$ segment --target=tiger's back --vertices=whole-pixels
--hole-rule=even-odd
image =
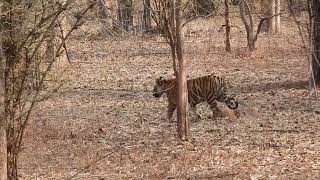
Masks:
[[[207,101],[209,105],[213,103],[215,100],[220,102],[224,102],[229,100],[230,98],[228,95],[227,89],[227,85],[223,78],[213,75],[207,75],[209,76],[205,76],[189,80],[188,83],[188,92],[189,102],[191,106],[194,105],[198,104],[202,102]],[[228,106],[232,109],[234,109],[237,107],[232,107]]]

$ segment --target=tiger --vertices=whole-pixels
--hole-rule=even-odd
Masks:
[[[189,105],[192,112],[196,115],[196,119],[198,120],[202,117],[197,113],[196,105],[205,101],[209,104],[211,111],[215,114],[217,111],[217,103],[216,101],[220,102],[224,102],[230,109],[238,109],[238,102],[234,98],[227,95],[227,85],[224,78],[211,74],[204,76],[187,80],[188,100]],[[175,79],[165,79],[162,77],[156,78],[156,81],[153,90],[153,96],[156,98],[160,98],[166,92],[168,102],[167,113],[167,117],[171,122],[174,111],[177,107],[178,98],[177,94],[178,92],[177,90],[178,86]]]

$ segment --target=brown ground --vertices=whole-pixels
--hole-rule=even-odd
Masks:
[[[25,137],[24,148],[20,156],[20,171],[21,179],[66,179],[76,175],[75,179],[218,179],[320,179],[320,136],[318,132],[320,124],[320,104],[317,97],[310,98],[306,81],[309,75],[307,62],[295,24],[290,21],[282,21],[283,33],[270,37],[265,34],[259,35],[257,51],[252,54],[245,53],[246,44],[244,32],[240,32],[238,28],[232,28],[232,53],[228,54],[224,51],[224,32],[218,32],[224,20],[217,18],[213,20],[200,20],[191,24],[186,33],[186,58],[188,62],[188,75],[192,77],[213,73],[224,76],[231,85],[230,93],[237,95],[240,106],[240,117],[235,119],[231,115],[212,120],[210,110],[206,104],[200,105],[202,120],[191,124],[192,140],[188,142],[177,141],[176,135],[176,124],[166,121],[166,98],[154,99],[151,92],[155,77],[162,75],[170,78],[172,74],[170,52],[162,37],[133,37],[121,39],[88,38],[84,35],[70,40],[70,53],[72,64],[69,70],[63,76],[68,82],[53,98],[41,104],[34,112]],[[224,105],[219,106],[225,110]]]

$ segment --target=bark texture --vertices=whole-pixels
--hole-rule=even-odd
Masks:
[[[314,53],[312,57],[312,65],[314,77],[315,80],[317,85],[319,85],[320,83],[320,67],[319,63],[320,57],[320,1],[318,0],[313,0],[312,2],[312,6],[313,24],[313,35],[312,33],[313,41],[313,51]]]

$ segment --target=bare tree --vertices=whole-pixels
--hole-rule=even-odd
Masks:
[[[7,143],[6,128],[5,109],[5,104],[4,100],[5,92],[5,87],[4,70],[5,66],[4,61],[2,54],[2,49],[0,45],[0,179],[3,180],[7,180]],[[0,8],[0,13],[1,11],[1,6]]]
[[[270,0],[261,0],[260,3],[260,14],[265,17],[268,16],[270,16]],[[264,21],[261,28],[261,32],[268,32],[269,30],[269,21],[265,21],[265,23]]]
[[[247,44],[249,51],[254,51],[256,47],[255,46],[258,36],[259,33],[261,32],[262,26],[265,21],[275,17],[276,15],[277,14],[273,14],[267,17],[260,17],[260,21],[258,25],[256,33],[254,35],[254,25],[251,10],[247,0],[240,0],[239,5],[240,11],[240,15],[245,27],[247,35]]]
[[[313,50],[312,53],[312,66],[313,74],[316,84],[320,85],[320,67],[319,63],[320,57],[320,1],[318,0],[310,0],[311,2],[312,11],[311,14],[311,21],[314,21],[310,23],[314,26],[310,28],[312,28],[312,34],[311,32]]]
[[[271,15],[274,15],[275,17],[275,33],[279,33],[280,32],[280,28],[281,22],[280,24],[280,19],[281,11],[280,13],[281,9],[281,0],[275,0],[275,13]]]
[[[289,14],[291,16],[301,16],[301,13],[303,9],[304,5],[303,0],[289,0],[287,1]]]
[[[257,39],[258,31],[256,35],[254,35],[254,26],[251,11],[247,1],[246,0],[242,0],[239,2],[240,14],[241,18],[245,26],[245,27],[247,34],[247,45],[250,51],[253,51],[255,48],[255,44]]]
[[[132,12],[133,4],[132,0],[119,0],[117,1],[118,5],[118,20],[120,24],[120,28],[125,29],[127,31],[131,30],[130,29],[133,25],[133,17]]]
[[[154,0],[153,3],[152,18],[154,19],[161,34],[163,34],[167,43],[169,44],[171,51],[172,60],[172,64],[173,70],[175,77],[178,77],[178,69],[177,65],[178,63],[176,57],[176,50],[175,46],[176,42],[175,35],[175,29],[174,8],[173,1],[161,0]]]
[[[225,48],[227,52],[231,52],[230,34],[231,26],[230,28],[229,17],[229,1],[227,0],[225,0],[225,19],[226,35],[225,43],[226,47]]]
[[[175,17],[176,25],[175,29],[176,33],[176,49],[177,57],[179,65],[178,80],[178,105],[177,112],[178,122],[177,120],[178,126],[178,134],[179,138],[183,139],[188,140],[190,133],[189,120],[187,115],[188,109],[187,110],[188,100],[187,79],[186,68],[186,64],[184,56],[184,45],[183,38],[182,21],[181,16],[182,18],[182,0],[176,0],[175,9]]]
[[[198,16],[207,16],[212,14],[216,9],[220,2],[213,0],[190,0],[189,4],[188,2],[189,8],[189,12],[188,14],[193,17]],[[216,5],[217,3],[217,6]]]
[[[4,103],[5,97],[5,80],[4,76],[5,66],[5,62],[2,45],[0,43],[0,179],[3,180],[7,180],[7,139],[6,130],[5,101]],[[0,3],[0,14],[3,10],[3,4]],[[0,32],[5,30],[5,29],[0,23]],[[2,34],[0,34],[0,42],[2,42]]]
[[[101,23],[101,29],[103,33],[109,35],[114,36],[114,35],[110,29],[114,26],[115,29],[119,28],[118,23],[112,16],[110,11],[109,10],[106,5],[106,0],[96,0],[97,8],[97,15],[99,23]],[[110,4],[112,4],[111,2]]]
[[[155,0],[154,3],[155,10],[152,11],[153,18],[157,24],[160,29],[160,31],[164,33],[164,36],[171,49],[173,69],[178,85],[178,95],[177,99],[178,103],[177,114],[177,134],[180,139],[188,140],[190,135],[189,120],[187,114],[188,110],[187,105],[188,105],[186,69],[185,56],[184,58],[183,28],[182,30],[183,25],[182,4],[182,0],[167,1],[169,0]]]
[[[281,7],[280,0],[261,0],[261,13],[263,17],[270,17],[265,21],[263,23],[261,29],[261,31],[265,32],[274,33],[280,32],[280,18],[281,12],[280,14]]]
[[[46,58],[47,42],[51,41],[55,36],[51,34],[52,30],[59,22],[65,11],[72,9],[74,1],[68,0],[61,4],[57,1],[52,8],[52,3],[46,3],[39,5],[38,1],[32,1],[8,0],[2,4],[0,24],[1,42],[0,40],[1,54],[1,61],[4,65],[4,78],[0,76],[1,82],[4,79],[4,88],[0,88],[2,93],[4,89],[4,104],[1,104],[1,108],[4,108],[4,113],[1,112],[0,131],[1,129],[1,141],[6,136],[6,143],[1,143],[1,153],[5,145],[7,156],[7,173],[8,179],[18,179],[18,169],[17,165],[18,155],[21,149],[24,134],[31,112],[38,103],[49,98],[61,85],[61,84],[43,91],[41,87],[43,85],[48,73],[52,68],[55,61],[63,52],[67,52],[64,45],[66,40],[74,30],[83,24],[81,20],[85,13],[94,6],[94,3],[90,3],[83,9],[76,12],[74,24],[65,35],[61,35],[59,41],[55,41],[55,48],[51,51],[49,63],[41,60]],[[39,88],[33,89],[30,85],[33,81],[33,68],[38,66],[40,71]],[[4,164],[1,164],[1,171],[3,171]],[[3,129],[4,125],[6,131],[3,135]],[[49,13],[45,13],[50,8]]]
[[[106,4],[105,0],[97,0],[97,6],[99,9],[99,13],[101,18],[106,19],[108,18],[109,14],[108,10],[106,8],[105,4]]]
[[[146,31],[150,31],[151,27],[151,5],[150,0],[144,0],[143,16],[143,29]]]
[[[268,24],[268,31],[269,33],[273,33],[275,30],[275,17],[272,17],[267,20]],[[268,15],[269,16],[271,16],[275,14],[275,0],[269,0]]]

